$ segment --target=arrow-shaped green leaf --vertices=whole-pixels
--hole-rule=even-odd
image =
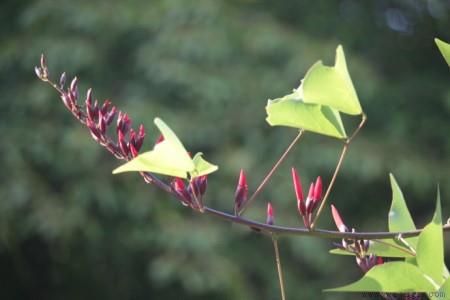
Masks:
[[[435,42],[445,60],[449,66],[450,68],[450,44],[443,41],[437,38],[434,38]]]
[[[279,99],[269,100],[266,109],[268,115],[266,119],[269,124],[273,126],[278,125],[304,129],[310,131],[342,139],[347,137],[338,111],[328,107],[316,104],[304,103],[301,98],[301,87],[294,92]]]
[[[134,171],[143,171],[178,177],[187,178],[189,173],[193,177],[209,174],[217,170],[217,166],[213,165],[206,161],[201,157],[201,153],[196,154],[192,160],[185,148],[174,132],[159,118],[155,118],[154,122],[161,132],[165,140],[155,145],[153,150],[141,154],[113,171],[113,174]]]
[[[438,191],[435,214],[432,221],[425,227],[419,236],[419,239],[417,245],[417,263],[419,267],[424,273],[428,275],[438,284],[442,284],[444,280],[443,273],[445,268],[444,259],[444,249],[443,234],[441,212],[440,195]]]
[[[418,267],[408,263],[402,262],[391,262],[375,266],[371,269],[359,280],[351,284],[341,287],[327,290],[325,291],[344,292],[387,292],[394,293],[417,292],[427,292],[436,291],[437,288],[427,279],[425,275]]]
[[[392,190],[392,202],[388,217],[389,221],[389,228],[390,232],[394,232],[409,231],[417,229],[416,228],[406,204],[403,194],[398,185],[393,175],[390,173],[390,178]],[[415,249],[416,248],[418,237],[407,238],[408,243]]]
[[[345,113],[353,115],[357,115],[362,113],[362,109],[347,68],[345,57],[342,46],[340,44],[336,51],[336,55],[335,66],[332,67],[326,66],[320,61],[313,65],[308,71],[303,81],[304,102],[319,104],[331,107]]]

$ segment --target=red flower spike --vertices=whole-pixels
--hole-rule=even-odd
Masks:
[[[304,199],[300,178],[295,168],[292,168],[291,170],[293,181],[295,192],[296,196],[298,201],[303,201]]]
[[[273,208],[270,202],[267,205],[267,216],[266,223],[270,225],[273,225],[274,223],[274,213]]]
[[[315,202],[319,201],[321,199],[322,195],[322,180],[320,176],[318,176],[315,183],[314,188],[313,198]]]
[[[347,227],[344,223],[338,211],[334,206],[335,205],[331,205],[332,213],[333,218],[336,225],[336,226],[340,232],[348,232],[348,228]]]
[[[238,214],[243,204],[247,201],[248,191],[248,187],[244,170],[241,170],[240,173],[238,182],[237,187],[235,193],[235,213]]]

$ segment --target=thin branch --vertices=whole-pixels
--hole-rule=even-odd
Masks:
[[[249,204],[254,201],[254,200],[259,194],[265,186],[270,178],[285,159],[289,153],[296,143],[304,133],[304,130],[300,130],[293,140],[284,152],[279,159],[267,174],[262,181],[255,191],[248,200],[243,205],[241,209],[237,215],[241,215]]]
[[[345,142],[339,159],[334,172],[323,199],[319,207],[315,217],[311,225],[311,230],[313,230],[318,220],[327,200],[334,185],[336,179],[341,167],[349,146],[354,137],[356,136],[364,125],[367,119],[366,115],[363,112],[361,121],[358,126],[353,133]]]
[[[278,242],[276,236],[272,235],[271,238],[273,243],[275,254],[275,258],[279,280],[280,289],[281,295],[281,299],[284,300],[286,299],[285,294],[285,288],[282,270],[281,261],[279,251]]]
[[[282,226],[270,225],[258,222],[238,216],[220,211],[204,206],[205,213],[222,219],[230,222],[247,226],[255,231],[267,234],[288,235],[306,236],[333,239],[355,239],[359,240],[363,239],[367,240],[382,239],[395,239],[401,236],[407,238],[417,236],[421,233],[422,229],[402,232],[344,232],[316,229],[311,231],[305,228],[286,227]],[[450,231],[450,224],[443,225],[443,231]]]

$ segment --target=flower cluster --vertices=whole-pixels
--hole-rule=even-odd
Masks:
[[[383,259],[369,252],[370,242],[369,240],[350,240],[342,239],[341,244],[336,245],[341,249],[349,252],[355,254],[357,264],[364,273],[368,272],[371,268],[375,266],[383,263]],[[333,204],[332,206],[331,204],[332,214],[336,226],[340,232],[348,232],[350,231],[343,221],[338,211]],[[356,232],[353,228],[351,232]]]
[[[322,180],[320,176],[316,179],[315,183],[311,183],[310,186],[307,198],[305,200],[303,193],[301,181],[299,176],[295,168],[292,168],[291,172],[297,201],[297,205],[298,211],[302,218],[304,223],[305,227],[309,229],[311,228],[313,212],[320,202],[322,198]]]
[[[96,99],[94,101],[92,89],[88,89],[83,106],[78,103],[79,96],[77,76],[73,79],[68,87],[66,87],[66,81],[67,77],[65,73],[61,74],[58,85],[51,81],[49,75],[49,71],[43,54],[40,60],[40,66],[35,66],[35,73],[42,81],[47,82],[60,93],[61,100],[65,106],[79,122],[88,128],[93,139],[115,156],[118,159],[129,160],[137,156],[143,144],[146,133],[144,126],[140,124],[137,130],[133,129],[131,120],[127,113],[122,112],[112,105],[111,101],[106,100],[101,103]],[[170,193],[176,196],[182,203],[195,209],[202,210],[202,198],[206,190],[207,184],[206,176],[202,176],[192,179],[186,187],[183,181],[179,178],[175,178],[170,185],[166,185],[151,173],[147,172],[140,172],[146,183],[155,184]],[[155,145],[164,140],[162,135],[156,140]],[[116,118],[115,130],[108,130],[112,125]],[[115,132],[117,137],[113,138],[107,132]]]

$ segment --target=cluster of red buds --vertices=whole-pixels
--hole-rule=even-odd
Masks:
[[[189,181],[187,185],[185,183],[182,178],[175,177],[171,184],[173,189],[178,196],[181,201],[183,205],[188,206],[196,210],[203,211],[203,195],[205,194],[207,186],[207,174],[202,176],[196,177]]]
[[[239,214],[244,204],[246,203],[248,195],[248,186],[245,173],[242,169],[240,173],[234,197],[234,205],[235,215]]]
[[[355,254],[357,264],[364,273],[368,272],[371,268],[375,266],[383,263],[383,259],[369,252],[370,240],[349,240],[343,239],[341,243],[336,245],[341,249]],[[337,228],[341,232],[350,232],[349,228],[345,224],[342,219],[337,209],[331,204],[332,214],[333,218]],[[351,232],[355,232],[354,228]]]
[[[293,180],[294,188],[297,200],[297,207],[300,215],[306,228],[310,229],[311,227],[313,212],[320,202],[322,198],[322,181],[320,176],[316,179],[315,183],[311,183],[307,197],[305,201],[300,178],[295,168],[294,167],[291,171]]]
[[[43,54],[40,60],[40,66],[35,66],[35,73],[42,81],[47,82],[60,93],[61,100],[65,106],[77,120],[88,128],[94,140],[104,147],[118,159],[129,160],[137,156],[143,144],[145,136],[145,128],[141,123],[136,131],[132,126],[132,121],[127,114],[118,110],[108,99],[101,103],[97,100],[93,100],[93,96],[92,89],[88,89],[83,106],[78,104],[79,93],[78,88],[78,80],[75,76],[69,85],[66,89],[66,74],[62,72],[58,84],[51,81],[49,77],[49,71]],[[187,187],[181,179],[176,178],[166,191],[172,193],[178,197],[183,204],[199,210],[203,210],[202,198],[206,190],[207,182],[206,176],[200,176],[190,181]],[[164,189],[167,186],[152,174],[148,172],[139,172],[146,182],[158,185]],[[109,129],[116,117],[115,140],[108,135]],[[164,140],[162,134],[157,140],[155,145]]]

